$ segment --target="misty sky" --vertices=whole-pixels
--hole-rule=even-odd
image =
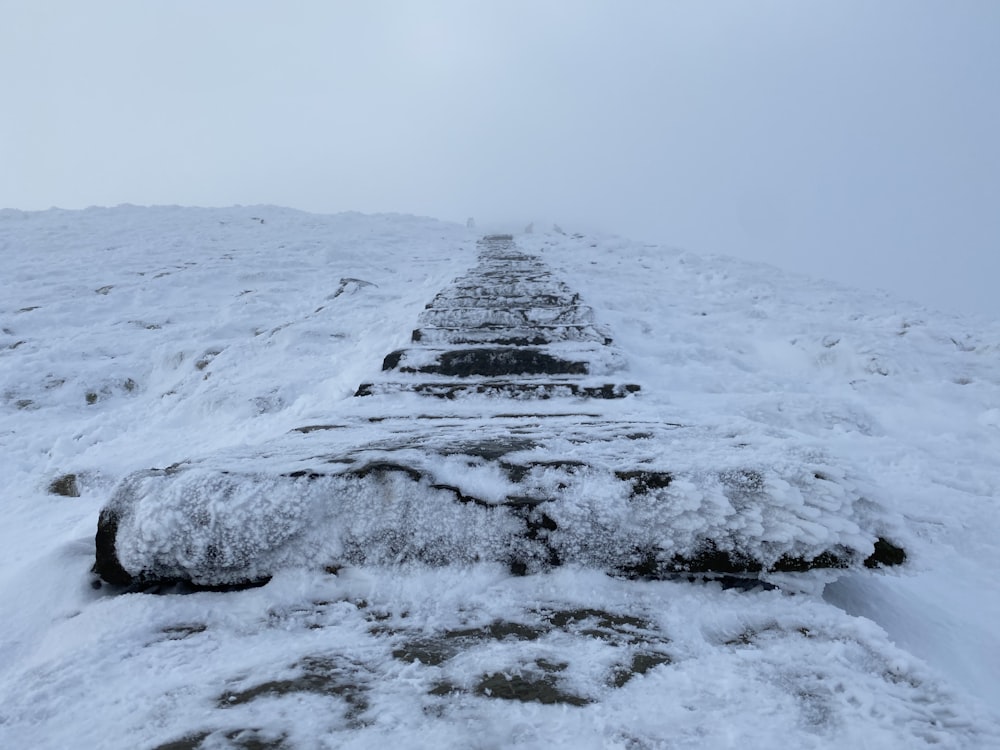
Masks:
[[[394,211],[512,226],[559,224],[568,229],[596,229],[707,253],[744,257],[865,287],[881,287],[928,306],[1000,315],[1000,0],[789,0],[441,1],[69,0],[0,0],[0,207],[35,209],[127,203],[201,205],[274,203],[313,211]]]

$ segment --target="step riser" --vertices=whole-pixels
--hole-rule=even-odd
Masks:
[[[387,395],[409,392],[446,399],[473,397],[505,398],[521,400],[567,398],[608,399],[621,399],[639,392],[640,386],[636,384],[607,384],[595,386],[587,386],[576,383],[501,383],[482,382],[467,384],[453,383],[432,383],[425,382],[413,384],[383,383],[365,383],[360,386],[354,395],[358,397],[380,395]]]
[[[431,310],[465,308],[518,310],[536,308],[558,308],[571,307],[579,304],[579,295],[562,295],[543,293],[533,295],[510,295],[474,296],[440,295],[427,305],[426,309]]]
[[[520,326],[547,325],[585,325],[593,323],[593,311],[590,307],[577,306],[564,308],[536,308],[516,310],[469,308],[435,309],[425,311],[419,318],[419,324],[426,326],[459,327],[475,328],[487,325]]]
[[[499,346],[514,346],[527,347],[540,346],[560,342],[573,342],[611,344],[610,336],[602,334],[589,326],[571,326],[553,325],[528,327],[482,326],[478,329],[434,327],[415,329],[411,335],[411,341],[431,345],[476,345],[491,344]]]
[[[576,461],[501,465],[525,485],[525,495],[512,495],[498,502],[483,499],[435,478],[422,468],[381,460],[337,475],[305,470],[278,476],[231,473],[208,482],[197,471],[151,472],[130,478],[104,510],[97,539],[97,572],[108,581],[120,584],[159,584],[185,580],[204,585],[241,584],[268,578],[285,565],[397,564],[411,562],[439,565],[494,561],[523,573],[541,572],[561,563],[594,567],[612,574],[660,578],[683,572],[749,574],[872,565],[893,555],[881,543],[875,552],[862,553],[845,547],[791,550],[761,560],[756,542],[732,533],[723,543],[694,533],[684,538],[669,528],[647,516],[650,506],[672,501],[670,472],[643,470],[603,472]],[[235,505],[260,496],[297,499],[292,505],[250,507],[244,516],[207,518],[208,526],[187,528],[176,524],[178,496],[192,508],[211,505],[221,492]],[[151,559],[127,540],[141,538],[148,527],[165,528],[166,538]],[[664,548],[657,539],[672,539],[672,547]],[[588,496],[587,487],[599,488],[599,494]],[[136,513],[138,500],[146,502],[142,512]]]

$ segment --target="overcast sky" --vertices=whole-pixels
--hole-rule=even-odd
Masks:
[[[225,205],[271,203],[315,211],[393,211],[522,227],[530,221],[616,233],[708,253],[744,257],[865,287],[881,287],[929,306],[1000,315],[1000,0],[701,0],[347,1],[163,0],[0,0],[0,206],[27,209],[133,204]]]

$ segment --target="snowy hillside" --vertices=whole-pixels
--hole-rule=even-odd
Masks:
[[[965,319],[757,266],[611,238],[553,233],[515,235],[517,247],[541,261],[586,303],[577,320],[546,322],[579,331],[559,350],[597,365],[573,389],[636,384],[604,402],[568,389],[530,406],[558,423],[558,435],[518,446],[530,481],[566,494],[559,529],[597,517],[614,540],[669,539],[680,550],[713,522],[702,503],[666,524],[571,500],[606,485],[610,502],[623,480],[550,469],[551,453],[599,443],[608,466],[628,461],[676,472],[676,498],[709,497],[735,451],[762,474],[769,493],[798,514],[761,518],[772,530],[794,518],[787,542],[769,553],[815,556],[832,545],[867,555],[877,534],[905,547],[908,561],[900,568],[777,574],[748,590],[677,576],[646,580],[606,574],[618,564],[590,539],[551,536],[567,564],[516,576],[495,555],[466,554],[429,566],[404,555],[352,556],[315,515],[296,516],[313,531],[308,545],[276,551],[264,586],[236,591],[137,593],[101,582],[92,572],[99,512],[146,470],[171,468],[188,482],[162,485],[163,471],[140,485],[156,524],[131,530],[136,567],[171,522],[187,529],[169,493],[188,503],[221,476],[282,476],[342,451],[384,452],[387,418],[432,417],[436,427],[419,438],[437,451],[432,480],[491,501],[509,490],[490,464],[470,467],[447,450],[460,422],[484,441],[505,433],[510,401],[449,399],[433,407],[411,393],[398,393],[385,355],[399,351],[400,369],[442,371],[434,337],[446,329],[426,305],[479,262],[481,231],[409,216],[314,215],[273,207],[210,209],[124,207],[81,211],[0,212],[0,485],[5,523],[0,528],[0,746],[54,748],[368,747],[390,741],[408,747],[816,747],[1000,747],[1000,585],[1000,324]],[[289,492],[260,479],[227,491],[258,513],[243,535],[295,513],[314,490]],[[452,518],[451,551],[498,539],[461,515]],[[413,534],[441,533],[441,517],[407,506]],[[359,496],[350,518],[398,515]],[[435,323],[417,348],[415,326]]]

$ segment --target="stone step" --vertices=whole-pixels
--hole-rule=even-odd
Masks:
[[[603,345],[592,345],[588,348],[575,344],[572,349],[561,348],[552,347],[529,347],[513,346],[441,348],[417,347],[393,351],[384,358],[382,371],[397,371],[401,373],[422,374],[464,378],[546,375],[607,375],[622,369],[623,363],[620,354]]]
[[[487,307],[437,307],[423,310],[418,319],[420,326],[428,326],[452,328],[476,328],[484,326],[582,325],[594,323],[594,314],[591,307],[583,305],[569,305],[567,306],[521,306],[509,308]]]
[[[534,381],[522,379],[517,381],[490,380],[467,383],[452,381],[388,382],[371,382],[361,384],[354,395],[359,397],[407,392],[447,399],[481,396],[493,398],[506,398],[518,400],[565,398],[618,399],[640,392],[641,386],[637,384],[623,383],[586,384],[566,381]]]
[[[523,347],[540,346],[560,342],[593,342],[605,344],[612,344],[612,338],[591,325],[537,325],[529,327],[512,327],[496,325],[483,325],[475,328],[459,327],[422,327],[414,330],[411,335],[411,341],[431,345],[449,344],[454,345],[463,345],[490,344],[502,346],[518,346]]]
[[[506,296],[498,294],[474,296],[473,295],[439,294],[424,309],[483,308],[521,309],[540,308],[557,308],[577,306],[580,302],[580,294],[559,291],[548,288],[548,291],[527,295],[512,295]]]
[[[458,284],[440,293],[439,297],[467,298],[479,301],[468,303],[472,306],[479,304],[487,306],[494,300],[511,299],[528,299],[550,295],[567,296],[573,297],[575,294],[568,286],[545,279],[519,280],[496,280],[487,282],[479,276],[472,280],[463,280]],[[432,300],[431,307],[436,304]]]
[[[246,448],[135,474],[123,482],[102,511],[97,534],[97,572],[110,583],[149,585],[186,581],[206,586],[259,582],[289,565],[336,566],[362,564],[501,562],[518,574],[540,572],[561,564],[586,565],[617,575],[658,578],[684,571],[741,575],[898,564],[904,551],[858,526],[870,509],[861,490],[813,453],[809,459],[775,456],[772,444],[721,451],[734,437],[665,423],[603,420],[574,416],[520,415],[505,419],[436,420],[431,427],[412,419],[384,423],[381,434],[373,438],[371,424],[306,425],[273,442],[266,450]]]

